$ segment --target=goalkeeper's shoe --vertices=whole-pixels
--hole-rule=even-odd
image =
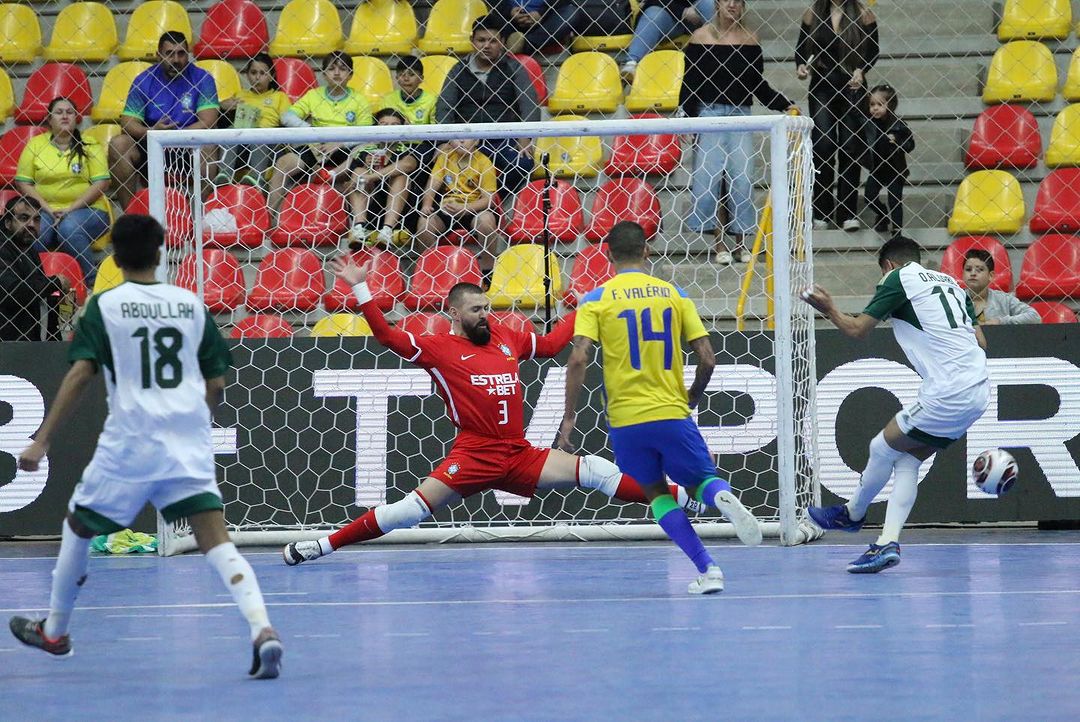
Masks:
[[[282,663],[283,651],[283,646],[276,632],[270,627],[266,627],[260,633],[254,643],[252,667],[249,672],[249,676],[256,679],[273,679],[279,676]]]
[[[851,520],[846,504],[827,507],[808,507],[807,512],[811,519],[824,530],[840,530],[853,533],[860,531],[866,519]]]
[[[319,541],[301,541],[290,543],[283,548],[283,557],[286,564],[290,566],[297,565],[305,561],[310,561],[323,556]]]
[[[884,545],[870,544],[869,549],[847,567],[848,572],[857,574],[868,573],[876,573],[900,564],[900,545],[896,542],[890,542]]]
[[[25,645],[38,648],[52,655],[59,657],[71,656],[73,652],[69,635],[64,635],[56,639],[48,639],[43,630],[44,620],[35,620],[20,616],[12,616],[9,625],[12,634]]]
[[[736,534],[742,543],[749,546],[759,545],[762,541],[763,535],[757,520],[753,515],[732,492],[725,490],[716,494],[714,502],[717,509],[733,524]]]
[[[706,571],[695,580],[688,585],[688,593],[696,595],[701,595],[717,593],[723,591],[724,587],[724,578],[723,573],[718,565],[713,564],[708,566]]]

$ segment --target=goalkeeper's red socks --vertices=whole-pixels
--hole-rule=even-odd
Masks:
[[[345,546],[377,538],[383,536],[384,532],[380,529],[375,516],[374,507],[356,519],[327,537],[331,546],[335,550]],[[324,544],[323,546],[324,553],[328,553]]]
[[[649,501],[637,482],[630,476],[623,474],[612,498],[629,503],[649,504]],[[682,487],[672,483],[668,484],[669,492],[678,502],[680,506],[686,507],[686,502],[689,498]]]

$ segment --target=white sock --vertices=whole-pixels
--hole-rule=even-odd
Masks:
[[[918,474],[922,461],[911,455],[905,453],[894,463],[893,487],[887,503],[885,520],[881,534],[876,543],[880,545],[898,541],[901,530],[915,502],[917,494]]]
[[[872,440],[869,445],[870,455],[855,494],[846,504],[851,519],[856,522],[864,517],[868,508],[875,497],[888,482],[893,470],[893,464],[905,453],[892,448],[885,440],[881,431]]]
[[[216,570],[233,597],[243,615],[250,625],[253,642],[262,630],[270,624],[258,581],[250,565],[238,551],[232,542],[226,542],[216,546],[208,551],[205,556],[208,563]]]
[[[62,528],[62,537],[60,550],[54,567],[50,601],[50,610],[44,625],[45,636],[51,639],[56,639],[68,633],[71,615],[79,590],[85,581],[91,540],[79,537],[65,519]]]
[[[330,554],[334,551],[328,535],[319,539],[318,542],[323,556]]]

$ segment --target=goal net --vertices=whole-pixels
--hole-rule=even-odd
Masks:
[[[276,544],[321,536],[375,505],[401,499],[444,457],[455,432],[427,374],[375,343],[350,296],[325,269],[326,258],[347,251],[373,260],[373,291],[391,321],[418,335],[446,326],[441,300],[454,281],[488,279],[497,321],[543,331],[547,320],[572,311],[579,296],[611,277],[600,243],[615,221],[636,220],[650,236],[652,272],[682,288],[698,307],[717,354],[718,367],[695,417],[722,473],[772,534],[788,545],[810,540],[816,529],[802,515],[818,495],[813,312],[797,296],[812,281],[810,121],[793,115],[726,118],[648,118],[590,121],[580,118],[536,123],[178,131],[150,131],[147,141],[151,212],[168,227],[162,274],[204,297],[232,344],[235,366],[215,422],[216,455],[227,523],[237,543]],[[540,493],[533,500],[487,491],[439,513],[416,529],[394,531],[387,542],[530,539],[649,539],[663,536],[643,505],[616,503],[599,493],[576,489]],[[528,440],[539,447],[552,447],[563,409],[564,359],[522,362]],[[578,425],[581,450],[610,457],[599,364],[591,364]],[[493,180],[498,197],[487,211],[458,215],[452,198],[485,190]],[[189,527],[160,522],[163,555],[195,548]],[[703,537],[731,535],[731,526],[710,512],[693,517]],[[445,163],[476,170],[453,178]],[[270,156],[265,172],[252,158]],[[695,371],[688,358],[687,384]]]

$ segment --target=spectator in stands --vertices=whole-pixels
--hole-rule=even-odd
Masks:
[[[1041,318],[1037,311],[1009,293],[989,288],[994,276],[995,265],[991,253],[983,249],[973,248],[966,251],[963,273],[964,284],[973,305],[978,323],[982,325],[1041,323]]]
[[[271,57],[265,53],[258,53],[249,60],[244,69],[250,87],[234,97],[220,101],[222,111],[232,114],[232,128],[271,128],[280,126],[282,117],[292,104],[288,96],[280,89]],[[273,147],[265,144],[255,144],[250,146],[230,146],[223,158],[217,175],[214,180],[218,185],[232,183],[236,174],[242,172],[240,182],[246,185],[263,186],[273,157]]]
[[[905,122],[896,115],[898,104],[897,92],[890,85],[876,85],[869,93],[869,119],[864,128],[865,157],[868,174],[865,186],[865,206],[876,214],[875,230],[891,235],[901,232],[904,218],[903,201],[903,192],[908,172],[907,156],[915,149],[915,142],[911,131]],[[879,204],[879,196],[883,189],[887,195],[884,207]]]
[[[398,57],[395,67],[395,78],[399,89],[382,96],[381,108],[390,108],[395,110],[407,119],[407,123],[411,125],[431,124],[436,122],[435,112],[438,95],[420,88],[424,77],[423,65],[419,57],[409,55]]]
[[[384,142],[365,147],[356,157],[352,164],[354,190],[348,195],[354,217],[350,240],[380,247],[401,246],[408,242],[410,236],[401,226],[407,194],[410,175],[418,168],[418,162],[413,145],[401,142]],[[374,115],[376,123],[381,126],[403,126],[408,123],[404,115],[392,108],[383,108]],[[382,225],[374,231],[368,229],[369,207],[377,193],[382,197],[382,205],[385,209]]]
[[[536,92],[524,67],[506,52],[504,41],[505,22],[495,12],[475,21],[472,30],[473,52],[449,72],[439,97],[436,112],[439,123],[509,123],[540,120],[540,112]],[[498,171],[499,190],[505,197],[517,192],[525,185],[534,166],[532,139],[481,140],[479,150],[491,160]]]
[[[579,0],[503,0],[496,11],[504,16],[512,29],[507,41],[508,52],[515,53],[535,54],[547,46],[558,43],[565,46],[570,44],[585,16],[585,12]]]
[[[16,196],[9,200],[0,219],[0,341],[41,341],[41,303],[55,294],[66,293],[71,285],[63,276],[51,277],[45,275],[37,251],[33,248],[38,238],[40,207],[35,198]]]
[[[282,124],[289,127],[310,127],[363,126],[372,124],[371,110],[365,97],[348,86],[353,73],[352,59],[344,52],[335,51],[323,57],[322,70],[325,86],[309,90],[283,114]],[[349,147],[343,143],[314,143],[300,150],[294,150],[283,154],[276,161],[271,178],[268,200],[271,209],[276,210],[284,197],[286,182],[294,176],[303,175],[316,181],[335,184],[343,192],[347,192],[351,175],[349,168],[351,161]]]
[[[859,136],[865,120],[866,75],[876,62],[879,54],[878,29],[875,15],[858,0],[814,0],[813,5],[803,14],[795,55],[798,79],[809,79],[809,110],[814,123],[812,136],[816,172],[813,205],[814,228],[822,229],[834,224],[849,232],[860,228],[857,212],[857,192],[860,174],[861,140]]]
[[[216,85],[211,75],[191,62],[187,40],[181,31],[168,31],[160,36],[158,44],[158,63],[136,76],[132,84],[120,121],[123,132],[110,141],[110,165],[118,202],[126,207],[145,181],[146,134],[149,129],[201,129],[214,127],[219,117],[219,107]],[[201,155],[204,176],[215,155],[205,147]]]
[[[643,0],[641,13],[634,31],[632,43],[628,49],[626,59],[621,67],[621,74],[626,83],[632,83],[638,63],[651,51],[664,40],[691,33],[713,17],[715,5],[714,0]]]
[[[754,96],[772,110],[798,109],[793,103],[771,87],[763,77],[764,57],[756,33],[744,26],[745,0],[715,0],[714,18],[694,32],[685,50],[686,62],[680,100],[681,108],[690,116],[723,117],[750,115]],[[686,225],[694,232],[712,232],[715,237],[715,262],[724,265],[731,264],[733,249],[739,262],[749,262],[750,251],[745,244],[757,227],[757,211],[752,198],[752,138],[748,133],[721,132],[698,134],[691,178],[692,211]],[[717,220],[721,186],[726,177],[728,190],[727,205],[728,232],[732,239],[732,250],[724,245],[723,230]]]
[[[43,251],[58,249],[71,255],[78,261],[88,282],[92,284],[96,271],[91,245],[110,228],[109,203],[105,197],[110,181],[105,149],[92,139],[84,139],[79,129],[80,118],[74,105],[69,99],[61,97],[52,100],[48,106],[48,131],[31,139],[24,148],[19,158],[14,182],[21,194],[34,200],[40,207],[40,228],[35,250]]]

